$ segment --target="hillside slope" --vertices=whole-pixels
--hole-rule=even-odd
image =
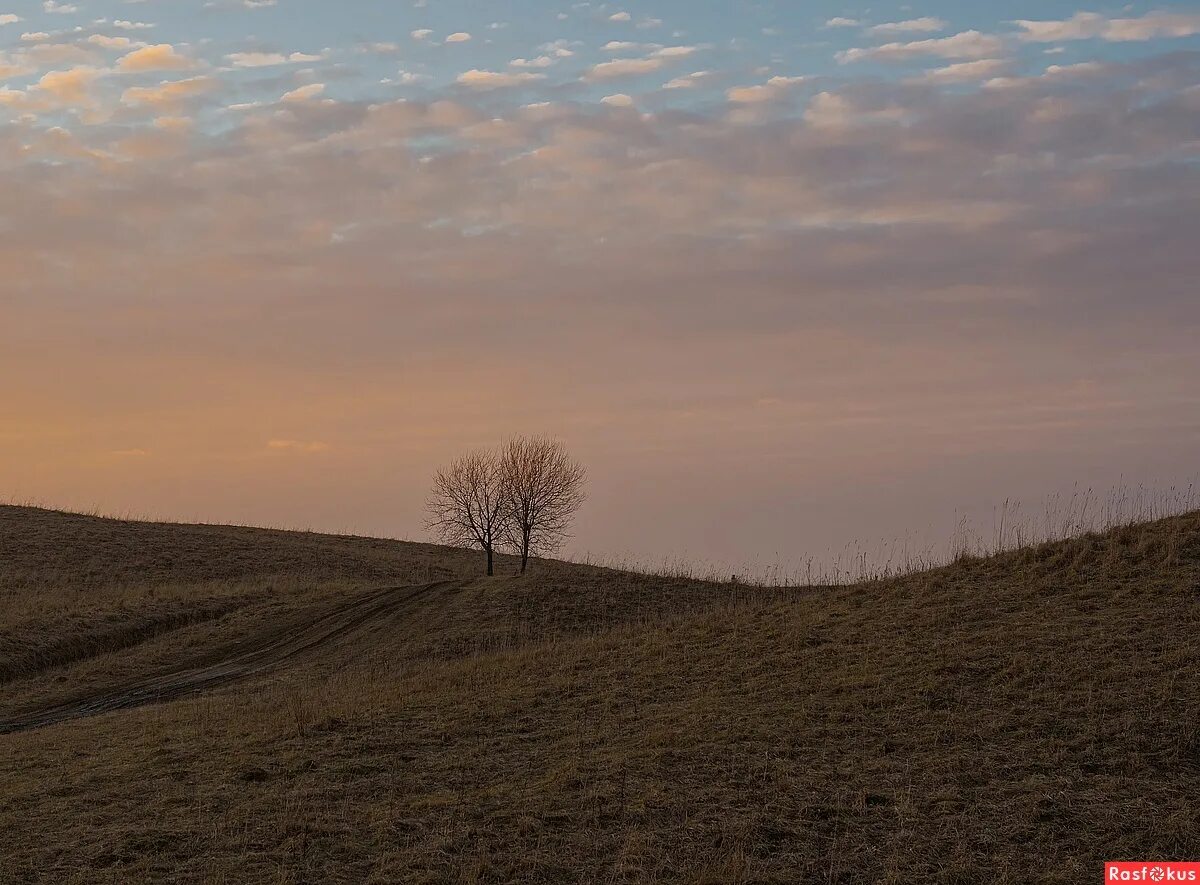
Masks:
[[[1200,638],[1200,514],[954,565],[886,583],[807,591],[757,591],[542,562],[528,578],[473,579],[471,557],[441,548],[248,530],[113,523],[30,511],[0,510],[0,543],[17,565],[0,567],[0,658],[11,674],[0,688],[0,716],[169,670],[273,625],[297,623],[372,587],[446,579],[442,586],[281,667],[191,697],[0,737],[0,881],[485,881],[1094,882],[1105,858],[1200,858]],[[20,631],[37,623],[39,650],[53,642],[56,612],[72,648],[86,647],[98,612],[106,625],[135,621],[147,605],[171,604],[183,611],[229,597],[240,607],[57,664],[30,654]],[[139,538],[149,531],[160,551],[202,544],[204,565],[192,584],[186,571],[138,576],[121,557],[145,555]],[[22,534],[70,534],[77,554],[59,559],[45,585]],[[269,564],[238,573],[239,560]]]

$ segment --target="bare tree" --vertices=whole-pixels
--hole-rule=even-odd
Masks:
[[[570,521],[586,497],[584,486],[586,472],[584,467],[570,457],[562,443],[545,437],[517,437],[504,444],[499,455],[500,471],[509,517],[503,527],[504,541],[521,557],[520,572],[525,573],[531,553],[547,553],[557,551],[569,536]]]
[[[427,526],[446,543],[460,545],[477,545],[487,553],[487,575],[494,575],[494,549],[505,534],[505,528],[510,516],[499,459],[495,453],[483,451],[464,455],[436,474],[432,493],[427,503],[428,516]]]

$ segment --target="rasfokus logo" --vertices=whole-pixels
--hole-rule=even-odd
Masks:
[[[1130,882],[1149,883],[1200,882],[1200,862],[1138,861],[1108,861],[1105,868],[1104,882]]]

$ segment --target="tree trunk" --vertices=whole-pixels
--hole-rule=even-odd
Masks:
[[[487,576],[494,576],[493,555],[493,549],[491,545],[486,548],[487,558]]]
[[[530,539],[528,533],[523,536],[522,543],[522,554],[520,570],[521,575],[525,574],[528,562],[530,549]]]

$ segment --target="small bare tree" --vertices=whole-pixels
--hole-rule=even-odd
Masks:
[[[499,459],[493,452],[473,452],[459,458],[435,475],[433,491],[427,503],[428,517],[427,525],[444,542],[457,545],[479,545],[487,554],[487,575],[494,575],[494,550],[504,535],[509,513]]]
[[[506,545],[520,555],[520,572],[525,573],[531,553],[549,553],[558,550],[569,536],[570,521],[586,498],[584,487],[586,472],[584,467],[570,457],[562,443],[545,437],[517,437],[504,444],[499,455],[500,471],[509,517],[503,524],[503,534]]]

